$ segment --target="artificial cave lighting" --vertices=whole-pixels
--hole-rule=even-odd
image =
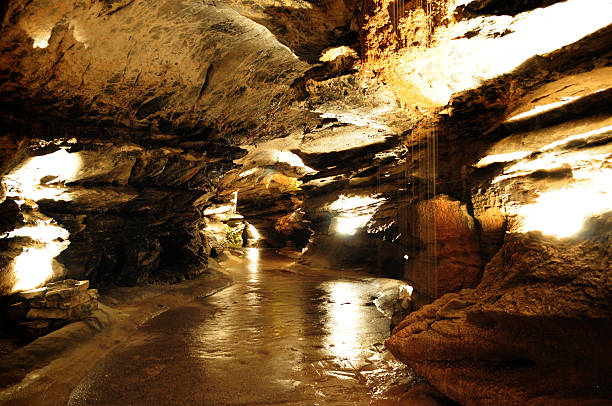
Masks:
[[[561,189],[542,193],[533,204],[520,206],[514,210],[519,222],[518,232],[540,231],[544,234],[561,238],[569,237],[580,231],[587,217],[604,213],[612,210],[612,191],[610,187],[612,183],[612,168],[598,171],[574,171],[575,184]]]
[[[81,160],[78,153],[70,153],[63,148],[50,154],[31,157],[6,176],[4,180],[7,187],[7,196],[14,198],[21,206],[28,200],[31,208],[36,209],[38,205],[31,203],[44,199],[64,199],[68,197],[64,183],[74,179],[81,166]],[[6,238],[29,237],[37,243],[33,246],[25,247],[20,255],[15,258],[13,265],[13,271],[16,281],[12,291],[28,290],[41,285],[53,276],[53,270],[54,258],[69,245],[69,232],[58,225],[51,219],[39,214],[40,218],[33,223],[14,230],[1,237]]]
[[[480,168],[485,167],[494,163],[504,162],[508,162],[523,158],[527,156],[532,152],[528,151],[518,151],[516,152],[507,153],[501,154],[497,154],[489,155],[483,158],[475,164],[475,167]]]
[[[456,2],[456,6],[459,7],[459,6],[463,6],[467,5],[473,1],[474,0],[457,0]]]
[[[247,228],[248,226],[248,231],[254,241],[257,241],[261,239],[261,236],[257,229],[250,223],[248,223]]]
[[[565,167],[579,167],[584,165],[588,165],[588,161],[599,162],[605,162],[609,154],[604,152],[593,152],[589,153],[579,152],[569,152],[565,153],[551,153],[543,154],[532,160],[521,161],[504,170],[503,174],[493,179],[492,184],[495,184],[505,180],[532,173],[541,170],[550,170]]]
[[[39,48],[43,49],[47,47],[52,33],[52,27],[38,27],[31,30],[30,35],[33,41],[33,48]]]
[[[405,284],[399,286],[399,294],[400,298],[408,296],[409,298],[412,294],[414,289],[413,286]]]
[[[572,135],[563,139],[546,145],[539,150],[541,151],[546,151],[563,145],[576,140],[587,139],[596,136],[605,134],[612,131],[612,125],[608,125],[610,126],[605,126],[598,129],[593,130],[586,132],[578,134]]]
[[[510,122],[519,120],[546,112],[570,103],[578,99],[580,97],[573,97],[567,96],[569,97],[562,97],[561,101],[555,102],[540,106],[537,106],[526,112],[518,114],[509,118],[507,121]]]
[[[600,153],[566,152],[553,151],[573,141],[584,140],[594,137],[605,135],[612,132],[612,125],[605,125],[596,129],[566,136],[556,141],[547,144],[539,148],[535,151],[525,150],[488,155],[477,162],[474,166],[477,168],[482,168],[495,163],[509,162],[521,160],[536,152],[542,153],[540,154],[535,154],[536,158],[531,160],[526,160],[520,161],[504,170],[504,173],[493,180],[494,184],[506,179],[538,170],[558,168],[564,165],[576,166],[575,163],[592,159],[602,161],[606,160],[607,152]]]
[[[246,257],[248,262],[247,267],[251,277],[249,282],[254,283],[259,281],[258,274],[259,274],[260,266],[259,262],[260,260],[260,250],[256,248],[246,248]]]
[[[238,198],[238,191],[237,189],[234,193],[233,191],[232,206],[231,213],[236,213]]]
[[[203,213],[204,216],[210,216],[214,215],[227,213],[231,213],[235,212],[235,206],[232,202],[232,204],[218,205],[212,205],[206,208]]]
[[[608,89],[604,88],[579,96],[566,96],[562,97],[559,101],[554,102],[543,105],[536,106],[525,112],[514,115],[507,119],[506,122],[511,122],[521,120],[530,117],[538,115],[555,109],[562,106],[573,102],[579,99],[607,90]]]
[[[259,168],[255,167],[248,170],[244,171],[239,174],[239,178],[243,178],[248,176],[256,172]]]
[[[289,165],[292,167],[300,168],[306,173],[312,173],[317,171],[305,165],[302,159],[296,154],[289,151],[275,151],[275,159],[276,163],[284,163]]]
[[[334,229],[341,234],[353,235],[360,228],[364,227],[370,220],[378,208],[386,199],[380,195],[362,196],[352,196],[340,195],[337,200],[330,205],[330,209],[338,214],[334,219]]]
[[[337,58],[341,56],[348,56],[352,57],[356,59],[359,58],[357,52],[353,49],[347,46],[341,46],[329,48],[323,51],[319,60],[322,62],[328,62],[333,61]]]
[[[58,238],[66,239],[68,235],[64,229],[53,223],[51,219],[46,220],[38,220],[35,225],[27,225],[6,233],[4,238],[25,237],[29,237],[36,241],[49,243]]]
[[[531,57],[548,53],[573,43],[588,35],[612,23],[612,3],[608,0],[590,0],[587,6],[583,0],[567,0],[550,6],[521,13],[515,16],[486,16],[463,20],[447,29],[439,28],[439,43],[415,59],[409,56],[398,65],[398,73],[411,83],[419,92],[436,105],[446,105],[452,94],[477,87],[487,80],[509,72]],[[466,35],[469,33],[479,33],[475,36]]]
[[[5,183],[8,189],[7,196],[20,198],[26,200],[37,201],[43,199],[52,199],[56,200],[65,192],[64,183],[73,179],[78,172],[81,166],[81,159],[78,153],[69,153],[64,149],[60,149],[50,154],[31,157],[12,172],[5,177]]]
[[[75,20],[70,21],[70,28],[72,29],[72,33],[75,40],[83,44],[85,48],[88,48],[87,38],[84,33],[80,26],[84,25],[79,23]]]
[[[345,126],[333,129],[333,131],[327,130],[312,133],[304,137],[300,145],[300,149],[304,152],[309,154],[324,153],[339,151],[343,151],[350,148],[357,148],[384,142],[389,138],[389,133],[369,125],[368,127],[366,122],[363,127],[356,128],[351,126]]]
[[[49,220],[38,220],[34,226],[25,226],[6,234],[1,238],[22,237],[29,237],[37,242],[37,246],[24,248],[23,252],[16,258],[13,264],[13,270],[16,281],[12,291],[19,291],[33,289],[45,283],[53,274],[53,264],[54,258],[62,252],[71,243],[67,240],[70,232]]]

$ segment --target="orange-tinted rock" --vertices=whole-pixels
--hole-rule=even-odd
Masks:
[[[559,404],[561,398],[570,403],[605,398],[612,395],[608,380],[612,370],[612,360],[609,356],[609,344],[612,340],[612,293],[610,260],[612,256],[610,218],[594,224],[601,232],[604,223],[608,229],[607,233],[581,241],[557,240],[534,233],[526,235],[509,235],[502,249],[487,266],[481,283],[474,289],[448,294],[407,317],[394,331],[386,345],[392,352],[452,399],[467,405],[502,404]]]
[[[481,261],[478,238],[475,228],[474,220],[468,213],[465,205],[458,201],[445,196],[440,196],[435,199],[421,202],[416,207],[416,237],[420,239],[424,246],[424,250],[420,251],[413,260],[408,260],[405,272],[405,277],[419,292],[435,299],[446,293],[459,291],[464,288],[472,288],[478,283],[481,271]]]

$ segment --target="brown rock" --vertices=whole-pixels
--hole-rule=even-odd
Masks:
[[[70,310],[70,320],[76,320],[81,319],[90,314],[90,313],[98,308],[98,302],[88,302],[90,303],[85,303],[77,306],[71,309]]]
[[[416,212],[416,235],[423,243],[425,247],[413,260],[408,261],[405,271],[405,277],[419,292],[435,299],[446,293],[458,291],[464,288],[472,288],[478,283],[481,272],[482,260],[480,254],[480,249],[473,219],[468,213],[465,205],[446,196],[441,195],[432,200],[425,201],[418,204]]]
[[[45,296],[45,299],[53,301],[54,300],[58,300],[70,298],[77,295],[87,290],[89,286],[89,280],[81,281],[68,280],[48,285],[48,291]]]
[[[22,291],[17,294],[18,296],[19,297],[25,300],[30,300],[44,297],[47,291],[47,287],[43,287],[41,288],[33,289],[25,291]]]
[[[612,369],[612,360],[609,356],[609,344],[612,340],[612,307],[609,299],[612,295],[612,269],[607,265],[612,257],[609,228],[607,234],[582,241],[558,240],[544,237],[540,234],[508,235],[504,246],[487,267],[482,281],[477,288],[445,295],[433,303],[409,315],[395,330],[386,344],[393,354],[427,379],[449,397],[465,405],[504,404],[559,404],[560,399],[571,399],[577,403],[605,398],[612,395],[609,379]]]
[[[70,318],[71,313],[70,309],[41,308],[31,308],[27,314],[27,319],[66,319]]]

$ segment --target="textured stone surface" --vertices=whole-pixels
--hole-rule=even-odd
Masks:
[[[603,399],[610,395],[608,381],[610,367],[607,344],[611,338],[611,284],[609,216],[593,226],[608,230],[599,236],[570,241],[552,240],[536,233],[509,236],[502,249],[487,266],[482,282],[475,288],[447,295],[406,318],[395,330],[387,345],[395,355],[412,367],[445,393],[462,404],[525,404],[531,401],[554,405],[560,398]]]
[[[465,404],[545,402],[562,404],[602,396],[609,356],[609,229],[601,222],[569,241],[535,234],[522,235],[532,220],[525,209],[560,191],[587,189],[542,212],[563,226],[575,215],[604,215],[612,206],[593,207],[592,202],[605,202],[611,158],[610,122],[612,41],[609,2],[594,0],[585,8],[575,0],[473,1],[455,10],[455,1],[274,1],[96,1],[73,3],[14,0],[0,4],[0,169],[4,181],[0,189],[0,293],[8,293],[17,281],[10,266],[25,249],[62,245],[49,280],[71,277],[91,280],[94,287],[182,280],[205,271],[209,255],[219,254],[227,245],[224,223],[235,210],[260,231],[263,246],[300,248],[309,243],[300,261],[342,268],[358,266],[409,280],[414,286],[414,307],[439,299],[409,316],[389,342],[396,353],[445,394]],[[80,165],[71,173],[35,172],[16,193],[15,173],[32,159],[58,153]],[[45,223],[65,229],[69,240],[42,241],[15,233],[17,229]],[[338,221],[366,213],[371,216],[350,235],[338,231]],[[375,199],[374,207],[338,207],[333,204],[351,197]],[[28,181],[49,196],[25,196]],[[10,310],[22,315],[24,305]],[[215,212],[230,204],[231,211]]]
[[[3,298],[3,305],[0,310],[4,317],[3,328],[7,328],[8,337],[25,339],[24,337],[31,339],[45,335],[67,324],[87,317],[90,313],[98,308],[98,290],[89,288],[89,280],[80,281],[69,279],[50,283],[41,288],[17,292],[11,296]]]
[[[443,195],[433,200],[420,202],[414,211],[416,235],[423,243],[424,255],[418,255],[416,259],[408,262],[405,273],[405,278],[416,287],[419,292],[432,298],[436,298],[448,292],[455,292],[465,288],[473,288],[480,279],[482,261],[479,250],[478,239],[473,218],[468,214],[465,206],[458,201],[454,201]]]

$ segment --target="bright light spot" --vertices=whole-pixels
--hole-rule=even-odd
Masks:
[[[22,237],[29,237],[40,243],[44,247],[35,247],[25,248],[23,252],[15,259],[13,266],[13,270],[16,280],[13,291],[27,290],[35,288],[45,283],[53,274],[53,259],[66,248],[70,243],[68,240],[69,234],[67,230],[53,223],[49,220],[44,221],[39,220],[36,226],[27,226],[14,230],[1,238]]]
[[[516,211],[520,224],[518,232],[540,231],[544,234],[560,237],[568,237],[580,231],[587,217],[603,213],[612,210],[612,191],[610,187],[612,183],[612,168],[595,172],[581,171],[574,172],[577,183],[566,188],[541,194],[535,203],[518,207]]]
[[[355,359],[359,357],[362,351],[359,337],[360,327],[366,323],[362,310],[359,303],[360,296],[357,288],[354,283],[337,281],[339,282],[330,282],[328,285],[332,302],[328,309],[330,317],[328,343],[330,352],[337,357],[341,359]]]
[[[238,191],[237,189],[234,193],[233,191],[233,196],[232,203],[233,207],[232,208],[231,213],[236,213],[237,204],[238,198]]]
[[[530,110],[513,116],[506,120],[506,122],[510,122],[533,116],[549,111],[590,95],[598,93],[607,89],[603,88],[583,95],[574,97],[568,96],[562,97],[559,101],[540,106],[536,106]]]
[[[33,44],[33,48],[45,48],[48,46],[52,31],[50,28],[47,32],[47,30],[37,30],[33,35],[32,33]]]
[[[35,201],[43,199],[60,199],[65,191],[64,183],[73,179],[79,170],[81,163],[79,155],[75,153],[68,153],[64,148],[53,153],[30,158],[5,177],[5,183],[7,187],[7,196],[15,198],[22,205],[26,200]],[[53,274],[54,258],[70,244],[68,231],[48,219],[46,220],[37,220],[35,225],[28,225],[12,231],[2,236],[2,238],[29,237],[36,241],[36,245],[24,249],[22,253],[16,258],[13,264],[13,270],[16,281],[13,290],[28,290],[44,284]],[[36,208],[37,204],[31,204],[31,208]]]
[[[75,40],[81,43],[86,47],[84,48],[88,48],[87,39],[84,33],[81,29],[81,24],[74,20],[72,20],[70,24],[70,28],[72,29],[73,36]]]
[[[235,205],[233,204],[229,204],[225,205],[214,205],[207,207],[204,211],[204,216],[209,216],[217,214],[228,213],[232,213],[235,209]]]
[[[318,59],[322,62],[328,62],[332,61],[341,56],[348,56],[352,57],[356,59],[358,57],[357,52],[353,49],[347,46],[343,46],[328,48],[323,51],[321,57]]]
[[[504,174],[495,178],[492,183],[495,184],[502,181],[520,176],[524,176],[539,170],[549,170],[561,168],[565,166],[570,167],[575,167],[588,164],[588,161],[605,161],[609,155],[604,153],[595,153],[573,152],[574,153],[554,154],[555,153],[542,154],[539,158],[528,161],[521,161],[504,170]]]
[[[2,238],[25,237],[29,237],[36,241],[49,243],[58,238],[67,239],[69,235],[67,231],[55,224],[51,224],[51,220],[42,221],[44,220],[39,220],[36,225],[22,227],[14,230],[1,237]]]
[[[380,202],[386,199],[381,199],[375,195],[371,196],[352,196],[340,195],[336,201],[330,205],[330,209],[337,211],[342,211],[351,210],[375,204]]]
[[[475,164],[475,167],[482,168],[487,166],[493,163],[515,161],[513,160],[521,159],[529,155],[532,152],[526,151],[518,151],[516,152],[490,155],[483,158]]]
[[[598,129],[583,133],[579,134],[573,135],[562,140],[554,142],[545,146],[540,149],[540,151],[544,151],[555,148],[562,145],[566,144],[571,141],[582,139],[586,139],[595,136],[604,134],[608,132],[612,132],[612,125],[606,126]]]
[[[409,255],[407,255],[407,254],[402,257],[406,260],[408,260],[410,258]]]
[[[409,285],[400,285],[399,288],[399,295],[400,299],[406,298],[411,296],[413,292],[413,287]]]
[[[28,200],[37,201],[43,199],[53,199],[57,200],[65,190],[62,183],[72,180],[79,170],[81,164],[81,160],[78,153],[68,153],[65,149],[62,149],[50,154],[32,157],[12,172],[6,176],[5,183],[8,189],[7,196],[12,197],[19,197]]]
[[[336,231],[342,234],[346,234],[353,235],[360,228],[364,227],[370,220],[377,209],[386,199],[378,195],[366,196],[352,196],[340,195],[338,199],[330,205],[330,210],[338,212],[338,216],[334,219]]]
[[[579,99],[579,97],[563,97],[560,101],[541,106],[537,106],[526,112],[511,117],[506,121],[510,122],[519,120],[524,118],[533,116],[556,108],[572,102],[573,101]]]
[[[45,48],[48,46],[54,25],[50,23],[35,23],[26,23],[23,27],[27,33],[33,40],[33,48]]]
[[[256,248],[245,248],[246,255],[248,262],[248,270],[251,275],[250,282],[258,282],[259,267],[260,255],[260,250]]]
[[[352,235],[360,228],[365,226],[372,216],[363,215],[362,216],[348,217],[338,217],[336,220],[336,230],[341,234],[345,234]]]
[[[532,56],[545,54],[577,41],[584,37],[612,23],[612,2],[608,0],[590,0],[587,6],[583,0],[569,0],[549,6],[522,13],[514,17],[508,16],[490,16],[466,19],[456,24],[440,35],[446,38],[439,41],[439,45],[432,48],[418,58],[405,60],[399,72],[425,97],[438,105],[446,105],[453,93],[478,87],[485,81],[511,71]],[[467,38],[465,33],[478,32],[478,36]],[[495,34],[506,33],[503,37]]]
[[[459,7],[459,6],[463,6],[467,5],[473,1],[474,0],[457,0],[456,2],[456,6]]]
[[[256,172],[259,169],[256,167],[248,170],[244,171],[239,174],[239,178],[247,177],[248,176]]]
[[[305,165],[302,159],[297,155],[289,151],[276,151],[276,163],[285,163],[293,167],[304,168],[307,173],[316,172],[315,170]]]
[[[44,248],[27,248],[15,259],[14,266],[14,270],[17,281],[13,288],[13,292],[32,289],[42,284],[51,277],[53,273],[52,264],[53,259],[57,254]]]
[[[38,38],[34,38],[33,47],[34,48],[46,48],[48,45],[48,41],[50,37],[50,33],[49,32],[49,36],[45,38],[46,37]]]
[[[252,225],[253,224],[248,223],[248,231],[252,237],[254,241],[261,239],[261,236],[257,229]]]

